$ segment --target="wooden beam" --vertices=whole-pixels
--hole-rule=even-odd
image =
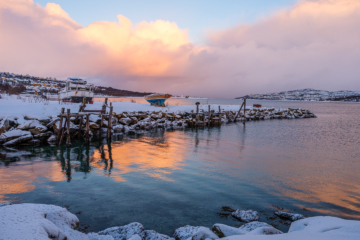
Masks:
[[[112,121],[112,117],[113,107],[111,102],[110,104],[110,108],[108,122],[107,137],[109,138],[111,137]]]
[[[87,114],[86,117],[86,143],[90,142],[89,141],[89,114]]]
[[[78,138],[80,141],[81,135],[82,125],[83,121],[83,117],[81,114],[80,119],[80,120],[78,132]]]
[[[68,114],[67,119],[67,137],[66,146],[69,147],[71,146],[71,142],[70,129],[70,109],[67,109],[67,116]]]
[[[60,122],[58,136],[58,140],[60,140],[62,129],[63,122],[63,118],[62,114],[64,114],[64,112],[65,108],[62,108],[61,111],[60,118]]]

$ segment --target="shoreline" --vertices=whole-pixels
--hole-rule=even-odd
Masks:
[[[280,210],[274,211],[274,216],[292,222],[287,233],[282,232],[266,222],[259,222],[260,215],[257,211],[249,210],[232,209],[231,207],[223,207],[223,211],[227,211],[233,218],[238,220],[242,225],[238,227],[229,226],[224,224],[214,223],[211,229],[203,226],[179,226],[174,232],[172,236],[168,236],[153,230],[145,230],[144,226],[138,222],[133,222],[123,226],[114,226],[98,232],[84,233],[77,230],[80,222],[76,215],[70,212],[65,208],[53,205],[41,204],[30,204],[26,203],[20,204],[0,203],[0,221],[3,225],[0,229],[0,236],[6,239],[29,239],[40,240],[44,239],[75,240],[185,240],[189,239],[196,240],[201,240],[205,239],[212,240],[220,239],[239,240],[244,239],[248,240],[255,239],[293,239],[352,239],[354,240],[360,238],[360,221],[343,219],[329,216],[313,217],[308,218],[300,214],[293,213]]]

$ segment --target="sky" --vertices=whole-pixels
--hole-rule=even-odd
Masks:
[[[360,91],[360,28],[360,0],[280,0],[266,1],[262,0],[214,1],[124,1],[106,0],[100,1],[80,0],[76,1],[64,0],[47,1],[43,0],[0,0],[0,71],[10,72],[62,79],[69,77],[82,77],[96,85],[107,86],[136,91],[157,92],[185,95],[222,98],[232,98],[255,93],[264,93],[307,88],[335,91],[340,90]]]

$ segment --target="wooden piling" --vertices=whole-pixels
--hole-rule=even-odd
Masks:
[[[244,101],[241,105],[241,106],[238,112],[235,117],[235,123],[238,116],[239,116],[241,111],[244,104]]]
[[[210,106],[209,104],[208,106],[208,126],[210,126],[211,113]]]
[[[246,120],[245,110],[246,112],[246,98],[244,98],[244,104],[243,102],[244,106],[244,124]]]
[[[90,142],[89,141],[89,115],[91,114],[87,114],[86,117],[86,143]]]
[[[65,117],[65,121],[64,126],[61,131],[61,133],[59,141],[59,146],[60,146],[63,140],[65,133],[65,129],[67,125],[67,117]]]
[[[60,122],[58,135],[58,139],[60,139],[62,130],[63,120],[63,116],[65,108],[62,108],[61,111],[60,118]]]
[[[106,113],[106,109],[108,98],[105,98],[105,101],[102,107],[102,113],[105,114]]]
[[[70,128],[70,109],[67,109],[67,139],[66,143],[67,147],[70,147],[71,145]]]
[[[101,115],[101,120],[99,130],[99,137],[101,137],[102,133],[102,128],[104,119],[104,115]]]
[[[78,132],[78,138],[80,141],[81,135],[82,125],[83,121],[83,117],[81,114],[80,119],[80,120]]]
[[[197,104],[196,113],[196,126],[198,126],[199,116],[199,104],[197,101],[196,106]]]
[[[111,102],[110,104],[110,108],[108,120],[108,125],[107,134],[107,138],[110,138],[111,137],[112,121],[112,117],[113,107]]]

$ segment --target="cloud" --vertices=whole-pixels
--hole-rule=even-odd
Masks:
[[[360,62],[360,32],[357,27],[360,20],[360,2],[356,0],[302,0],[289,11],[283,10],[271,16],[252,24],[243,24],[219,31],[209,33],[206,46],[196,46],[188,41],[188,33],[186,29],[181,29],[174,23],[162,20],[133,24],[126,16],[118,15],[118,22],[100,21],[84,27],[75,22],[59,5],[50,3],[44,8],[29,0],[0,0],[0,66],[6,71],[45,76],[65,77],[70,76],[81,76],[98,83],[132,90],[165,92],[216,97],[235,97],[252,93],[261,93],[311,87],[326,90],[360,90],[360,70],[358,66]]]

